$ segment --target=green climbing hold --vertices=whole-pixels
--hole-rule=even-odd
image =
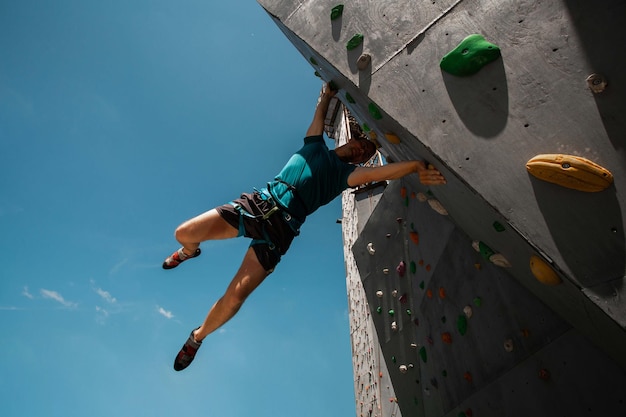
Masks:
[[[482,299],[479,297],[477,297],[473,299],[474,306],[475,305],[479,307],[482,305]]]
[[[489,260],[490,257],[496,253],[487,245],[483,242],[481,242],[483,241],[479,242],[479,251],[481,255],[484,259]]]
[[[426,363],[427,361],[427,353],[425,347],[421,347],[419,351],[419,355],[423,362]]]
[[[333,81],[330,81],[328,84],[328,85],[332,92],[333,91],[338,91],[339,89],[338,85]]]
[[[317,71],[315,71],[314,74],[316,77],[321,78],[321,74]]]
[[[467,37],[455,48],[444,56],[440,63],[440,68],[445,71],[453,75],[460,76],[468,76],[477,72],[484,66],[500,57],[500,51],[499,47],[485,40],[484,36],[477,34],[472,34]]]
[[[390,316],[393,316],[395,313],[396,312],[392,309],[391,308],[388,312]]]
[[[352,96],[348,93],[346,91],[345,96],[345,97],[348,102],[353,104],[356,103],[356,102]]]
[[[377,310],[377,312],[379,315],[382,311],[382,307],[377,307],[376,312]]]
[[[338,5],[332,8],[330,18],[331,16],[331,20],[335,20],[340,17],[341,17],[343,12],[344,6],[343,4],[338,4]]]
[[[364,123],[362,126],[363,131],[366,132],[370,132],[371,130],[371,129],[368,125]]]
[[[457,328],[459,332],[461,335],[465,335],[467,331],[467,319],[465,315],[460,315],[457,320]]]
[[[425,284],[424,281],[421,281],[419,285],[420,289],[424,290],[423,289],[425,288]]]
[[[382,115],[380,111],[374,103],[370,103],[368,107],[368,110],[370,114],[374,119],[378,120],[382,119]]]
[[[499,222],[498,221],[494,221],[493,225],[494,229],[498,232],[502,232],[505,231],[505,227]]]
[[[406,311],[407,315],[411,316],[412,313],[410,309],[407,309]]]
[[[407,197],[409,196],[405,197],[404,204],[407,208],[409,205],[409,197]]]
[[[310,57],[310,61],[312,64],[317,66],[318,64],[314,57]]]
[[[348,42],[346,46],[347,50],[352,50],[356,48],[363,43],[364,37],[362,34],[355,34]]]
[[[443,377],[447,377],[447,372],[448,371],[444,370],[443,369],[442,374]]]
[[[416,263],[413,261],[411,261],[410,264],[410,272],[413,274],[417,273],[416,272]]]
[[[396,363],[396,357],[394,356],[392,356],[391,359],[393,363]]]

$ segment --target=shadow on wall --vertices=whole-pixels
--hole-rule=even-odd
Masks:
[[[601,192],[583,192],[560,187],[529,176],[534,190],[535,197],[559,252],[578,283],[594,292],[593,286],[615,280],[616,285],[620,285],[626,263],[626,247],[621,212],[614,185]]]
[[[449,96],[460,118],[469,131],[480,137],[487,138],[492,138],[496,136],[506,127],[509,111],[508,88],[503,60],[500,58],[483,68],[476,74],[464,77],[455,76],[442,71],[442,76]]]
[[[622,0],[597,0],[593,2],[588,2],[577,0],[566,0],[565,2],[576,28],[578,35],[582,42],[586,56],[593,72],[604,75],[608,81],[607,89],[601,93],[594,95],[595,100],[607,134],[616,150],[623,150],[622,155],[626,157],[626,122],[623,116],[626,111],[626,72],[622,69],[626,68],[626,48],[623,41],[623,33],[626,26],[626,3]]]

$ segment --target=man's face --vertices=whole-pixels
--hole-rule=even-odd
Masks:
[[[374,143],[368,140],[364,139],[352,139],[345,145],[349,151],[349,155],[348,157],[350,162],[356,164],[364,163],[370,159],[374,155],[376,151],[376,147]]]

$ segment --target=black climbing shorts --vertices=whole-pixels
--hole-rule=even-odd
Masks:
[[[240,228],[240,217],[243,218],[244,236],[253,239],[251,245],[260,263],[267,272],[272,272],[288,249],[295,236],[294,230],[283,220],[283,212],[279,210],[275,212],[266,220],[262,220],[263,215],[269,212],[273,207],[272,203],[263,199],[258,191],[252,193],[243,193],[240,198],[233,200],[233,203],[239,204],[242,208],[255,218],[243,215],[231,203],[216,207],[218,214],[236,229]],[[275,246],[274,251],[266,241],[267,237]],[[262,232],[264,227],[266,235]]]

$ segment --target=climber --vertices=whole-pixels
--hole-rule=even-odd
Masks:
[[[201,326],[193,330],[175,359],[174,369],[178,371],[186,368],[192,361],[204,338],[232,318],[255,288],[272,272],[289,247],[305,219],[319,207],[328,203],[348,188],[376,181],[397,179],[416,172],[421,182],[427,185],[445,184],[445,179],[438,170],[429,168],[423,161],[416,160],[391,163],[378,167],[356,166],[369,160],[377,150],[375,144],[365,138],[354,139],[332,151],[328,149],[323,139],[324,123],[330,100],[336,94],[327,83],[322,90],[312,123],[306,133],[303,147],[291,157],[279,174],[265,188],[242,194],[240,198],[206,212],[181,224],[175,231],[175,238],[183,246],[163,261],[163,269],[171,269],[183,262],[201,254],[200,243],[207,240],[232,238],[243,236],[253,239],[241,265],[224,294],[211,308]]]

